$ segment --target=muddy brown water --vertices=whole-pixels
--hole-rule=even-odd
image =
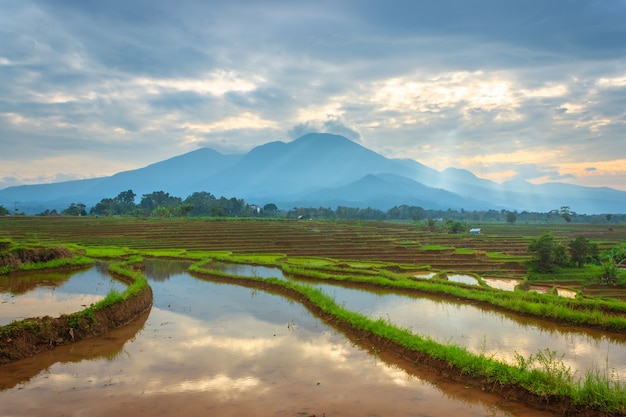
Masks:
[[[547,416],[552,415],[482,392],[479,388],[448,382],[428,372],[385,356],[374,354],[354,344],[343,335],[325,324],[296,302],[279,296],[238,286],[214,283],[195,278],[185,272],[186,265],[153,263],[145,268],[154,292],[154,305],[151,311],[129,325],[101,337],[83,341],[0,367],[0,416],[297,416]]]
[[[98,266],[85,270],[61,272],[40,272],[24,273],[6,276],[0,276],[0,326],[8,324],[13,321],[31,317],[35,317],[48,315],[53,317],[78,311],[102,299],[112,290],[123,292],[127,286],[123,283],[114,279],[108,274],[104,265],[98,264]]]

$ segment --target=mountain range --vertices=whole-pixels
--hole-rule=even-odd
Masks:
[[[261,205],[274,202],[281,210],[296,207],[369,207],[385,210],[402,204],[417,206],[427,209],[506,210],[547,212],[568,205],[574,212],[588,214],[623,213],[626,206],[626,192],[604,187],[586,187],[556,182],[537,185],[522,181],[495,182],[477,177],[469,171],[453,168],[437,171],[414,160],[387,158],[342,136],[314,133],[305,135],[291,142],[272,142],[259,146],[244,154],[226,155],[211,149],[203,148],[138,169],[122,172],[106,177],[47,184],[14,186],[0,190],[0,204],[11,209],[15,204],[23,213],[32,214],[48,209],[62,210],[72,203],[82,203],[90,208],[102,199],[116,197],[120,192],[132,189],[139,197],[157,191],[164,191],[183,199],[197,191],[207,191],[216,196],[243,198],[248,203]]]

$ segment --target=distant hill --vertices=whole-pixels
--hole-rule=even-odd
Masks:
[[[451,168],[440,172],[415,161],[406,159],[389,159],[341,136],[328,134],[308,134],[288,143],[280,142],[265,143],[242,155],[225,155],[211,149],[204,148],[138,169],[123,172],[107,177],[58,183],[8,187],[0,191],[0,204],[10,209],[18,201],[20,209],[30,214],[40,212],[47,208],[61,210],[73,202],[81,202],[91,207],[104,198],[114,197],[121,192],[132,189],[138,196],[160,190],[184,198],[197,191],[206,191],[218,196],[243,198],[250,203],[260,204],[273,203],[283,209],[297,207],[369,207],[386,210],[396,205],[413,205],[428,209],[439,209],[547,211],[567,205],[575,212],[590,214],[623,213],[626,206],[626,192],[608,188],[585,187],[562,183],[552,183],[537,185],[521,181],[498,183],[477,177],[469,171]]]

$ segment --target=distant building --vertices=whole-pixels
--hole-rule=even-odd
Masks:
[[[470,234],[481,234],[481,228],[473,228],[471,229],[470,230]]]

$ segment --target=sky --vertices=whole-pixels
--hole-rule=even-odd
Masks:
[[[471,170],[476,176],[500,182],[519,179],[537,183],[556,181],[595,187],[604,186],[626,190],[626,0],[380,0],[283,0],[174,1],[168,0],[0,0],[0,189],[14,185],[55,182],[103,176],[138,168],[206,146],[225,154],[242,153],[270,141],[287,142],[309,132],[337,133],[389,158],[411,158],[437,170],[453,167]]]

